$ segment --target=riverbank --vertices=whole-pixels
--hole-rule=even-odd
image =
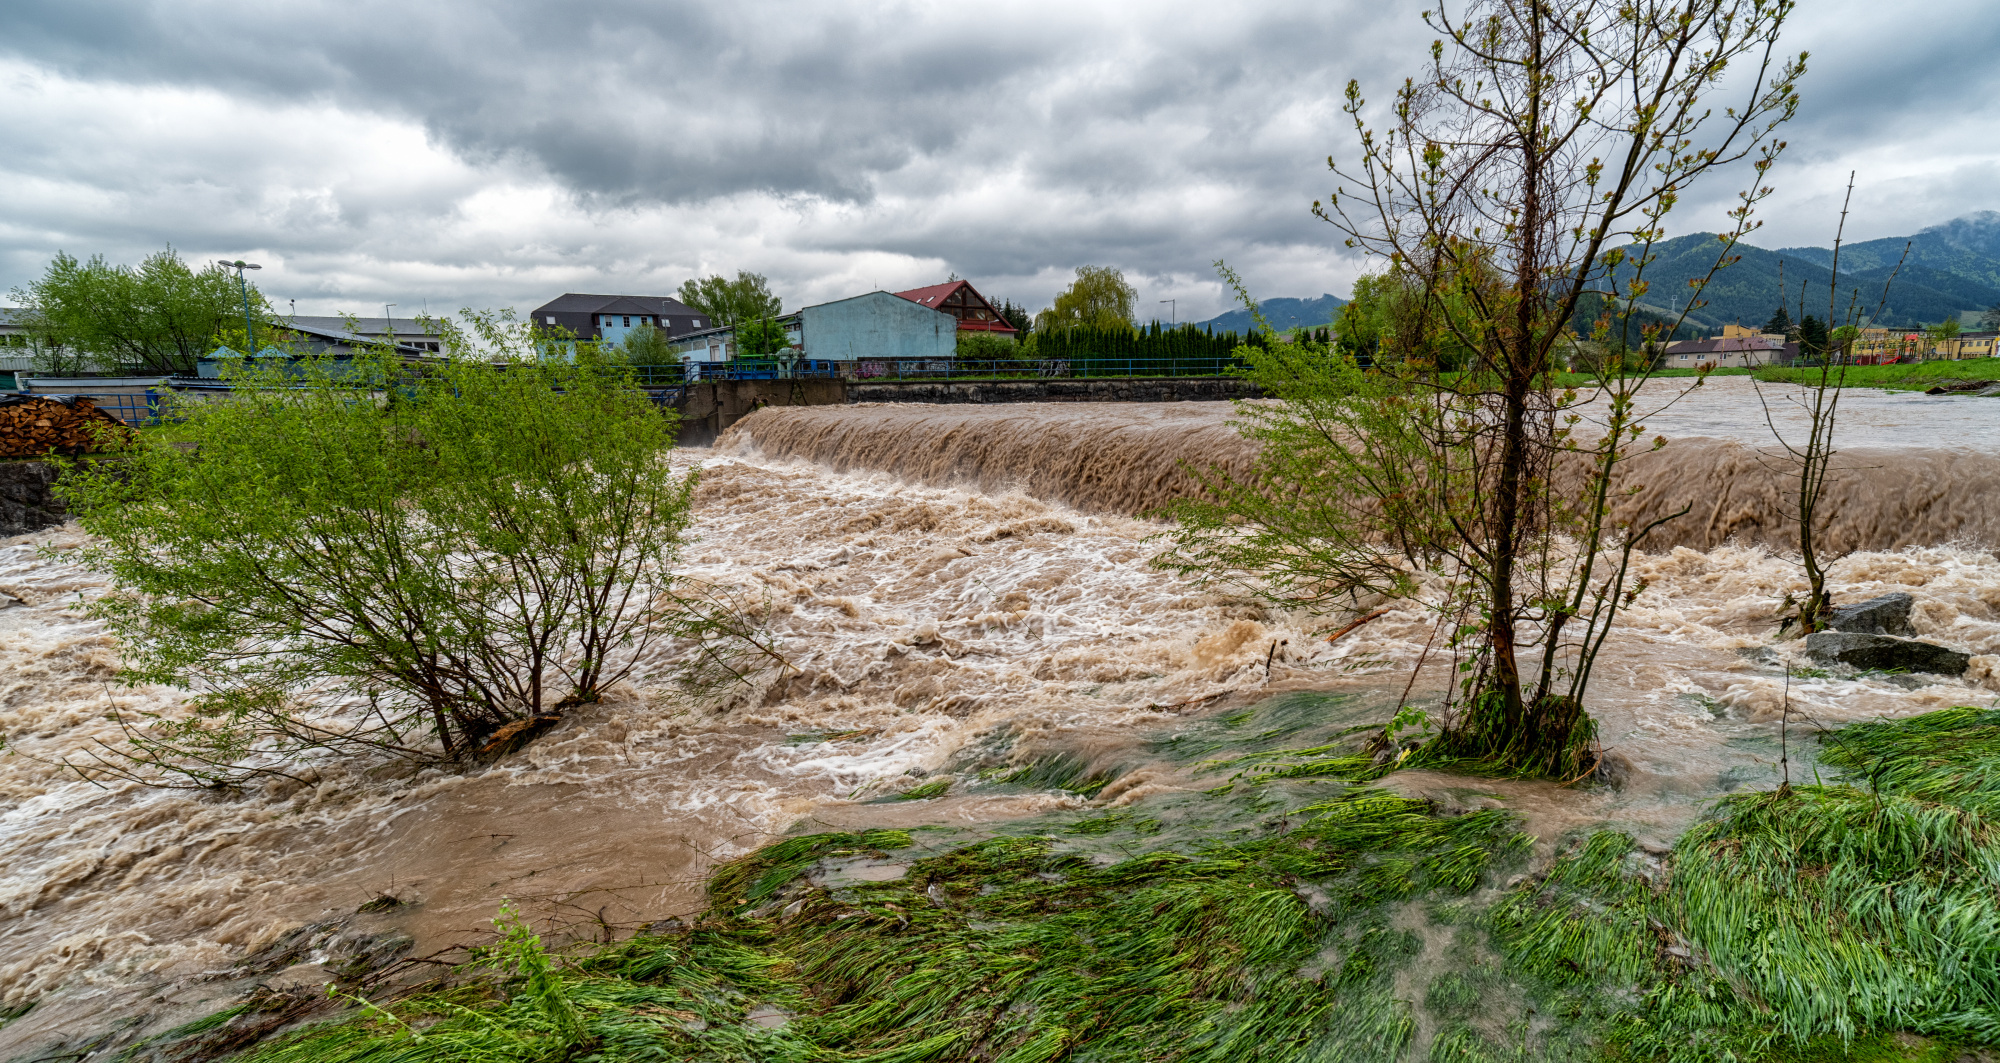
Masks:
[[[1730,795],[1668,851],[1648,847],[1617,829],[1574,834],[1546,868],[1528,869],[1534,838],[1474,782],[1447,803],[1383,790],[1357,729],[1299,724],[1367,715],[1348,700],[1291,694],[1155,743],[1211,789],[1119,808],[1062,813],[985,829],[867,827],[797,836],[725,865],[708,882],[710,906],[699,919],[653,926],[630,940],[547,951],[515,922],[458,977],[275,1039],[244,1057],[257,1063],[358,1063],[363,1060],[714,1059],[1349,1061],[1541,1059],[1961,1060],[1994,1042],[2000,918],[1990,907],[2000,858],[2000,712],[1964,708],[1826,732],[1799,753],[1800,786]],[[211,1057],[205,1046],[306,999],[266,994],[148,1046],[190,1063]],[[1014,785],[1003,771],[975,777],[972,787]],[[1070,777],[1083,794],[1105,783]]]
[[[1954,361],[1942,360],[1890,365],[1835,367],[1836,376],[1843,387],[1923,391],[1940,384],[2000,381],[2000,357]],[[1760,381],[1800,384],[1818,383],[1821,371],[1814,368],[1791,368],[1767,367],[1758,369],[1753,374]]]

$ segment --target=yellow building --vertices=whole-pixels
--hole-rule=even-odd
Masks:
[[[1922,331],[1873,327],[1864,327],[1846,349],[1855,364],[1888,364],[1905,355],[1922,355],[1930,349],[1930,343]]]
[[[1938,344],[1934,347],[1931,358],[1957,360],[1991,358],[2000,355],[2000,347],[1996,347],[1996,339],[2000,337],[2000,332],[1991,331],[1964,332],[1956,337]]]

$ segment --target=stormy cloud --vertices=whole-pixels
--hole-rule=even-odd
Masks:
[[[11,149],[0,162],[0,289],[27,281],[57,249],[129,260],[169,242],[191,257],[261,255],[267,294],[310,311],[535,304],[564,290],[665,292],[693,273],[748,268],[769,274],[788,305],[968,275],[993,295],[1039,304],[1081,263],[1122,266],[1149,302],[1174,297],[1183,320],[1225,308],[1210,263],[1225,257],[1268,295],[1342,294],[1361,266],[1306,209],[1329,185],[1324,158],[1351,150],[1338,93],[1351,76],[1381,95],[1420,64],[1428,36],[1414,3],[1106,4],[503,2],[295,3],[16,0],[0,11],[0,134]],[[1881,4],[1821,2],[1801,12],[1788,45],[1815,53],[1762,244],[1824,243],[1848,168],[1863,170],[1854,225],[1863,237],[1888,235],[2000,204],[2000,69],[1987,62],[2000,31],[1974,1],[1925,4],[1926,31],[1884,29]],[[1677,229],[1714,228],[1733,188],[1720,179],[1682,209]]]

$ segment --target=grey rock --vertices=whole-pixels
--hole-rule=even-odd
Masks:
[[[1915,634],[1909,623],[1909,616],[1914,603],[1913,595],[1897,592],[1875,597],[1862,602],[1833,608],[1828,626],[1838,632],[1885,635],[1911,636]]]
[[[1883,635],[1834,631],[1812,633],[1806,639],[1806,651],[1809,656],[1824,663],[1845,665],[1859,669],[1882,670],[1903,670],[1955,676],[1963,673],[1969,667],[1970,655],[1933,644]]]

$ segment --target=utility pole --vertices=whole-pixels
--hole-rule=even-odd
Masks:
[[[254,325],[247,293],[247,282],[243,271],[261,269],[260,265],[246,262],[242,260],[218,261],[218,264],[235,269],[238,275],[240,291],[242,298],[248,350],[245,356],[255,358],[257,351],[254,338]]]

